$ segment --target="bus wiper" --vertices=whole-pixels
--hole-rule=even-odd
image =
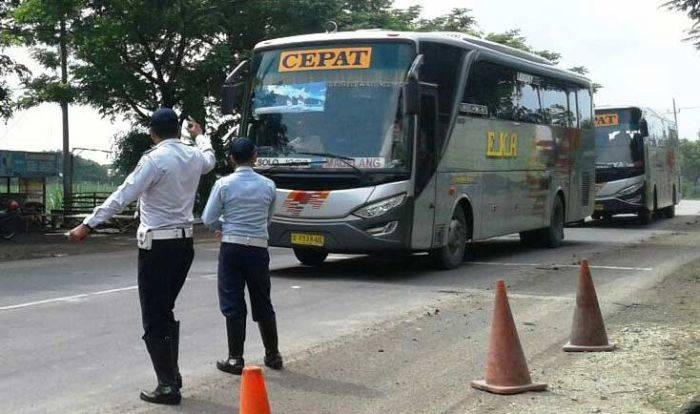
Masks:
[[[295,152],[296,154],[322,157],[340,160],[342,162],[348,166],[355,170],[360,177],[365,177],[365,172],[353,164],[351,161],[354,161],[354,159],[346,156],[338,155],[326,152]]]

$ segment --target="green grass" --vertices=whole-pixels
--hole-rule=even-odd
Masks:
[[[62,204],[63,196],[63,188],[61,183],[49,183],[46,190],[47,203],[46,210],[49,211],[53,209],[60,209]],[[73,192],[105,192],[110,193],[116,189],[117,185],[109,183],[89,182],[73,183]]]

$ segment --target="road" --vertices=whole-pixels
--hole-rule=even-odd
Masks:
[[[322,270],[299,266],[290,251],[272,248],[273,298],[278,314],[282,350],[290,363],[288,384],[284,384],[284,374],[270,373],[271,386],[288,402],[288,408],[276,412],[316,412],[304,405],[304,392],[345,408],[341,412],[408,412],[412,386],[433,387],[419,370],[428,367],[413,364],[401,372],[394,391],[356,385],[363,377],[379,380],[370,363],[357,378],[343,381],[314,377],[313,355],[338,371],[340,362],[354,357],[353,349],[377,345],[377,334],[386,330],[387,341],[406,322],[442,306],[449,307],[459,295],[468,294],[471,306],[463,311],[471,330],[468,345],[457,340],[465,334],[447,331],[444,339],[461,352],[477,375],[483,365],[487,338],[491,289],[496,279],[505,278],[523,317],[541,324],[548,334],[522,340],[528,349],[538,353],[564,340],[567,330],[540,321],[547,313],[568,320],[570,313],[563,314],[575,292],[577,260],[590,257],[605,313],[613,312],[636,291],[651,286],[670,271],[700,256],[695,238],[700,202],[683,202],[674,220],[661,220],[649,226],[639,226],[631,217],[566,230],[566,245],[554,250],[526,248],[511,236],[473,244],[471,260],[457,270],[442,272],[432,270],[425,257],[417,256],[408,260],[384,260],[336,255]],[[135,277],[136,249],[115,252],[0,263],[0,411],[11,413],[81,412],[120,412],[150,410],[136,400],[139,387],[152,387],[155,381],[142,340]],[[218,248],[213,242],[196,245],[196,258],[175,312],[182,321],[181,370],[185,379],[185,401],[179,412],[232,412],[235,381],[215,371],[214,362],[225,354],[224,324],[217,308],[215,272]],[[263,354],[258,334],[251,325],[246,351],[248,362],[259,363]],[[457,402],[445,399],[439,409],[422,411],[414,406],[413,412],[450,412]],[[654,241],[685,234],[688,242],[670,245]],[[344,358],[335,358],[327,351],[349,343]],[[437,384],[457,386],[447,371]],[[394,381],[392,374],[382,373],[382,381]],[[440,405],[423,398],[432,408]]]

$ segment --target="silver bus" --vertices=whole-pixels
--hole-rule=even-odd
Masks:
[[[596,200],[592,217],[596,219],[608,219],[616,214],[637,214],[642,224],[648,224],[654,217],[665,216],[671,219],[675,214],[675,205],[679,203],[681,198],[681,177],[678,163],[679,145],[675,123],[650,109],[636,106],[598,107],[595,112],[596,136]]]
[[[593,212],[595,154],[591,84],[585,77],[557,68],[541,57],[459,33],[417,33],[374,30],[366,31],[306,35],[259,42],[249,63],[245,61],[229,75],[223,91],[223,111],[241,111],[241,135],[253,139],[258,147],[257,170],[277,183],[278,198],[270,229],[270,243],[274,246],[293,248],[298,260],[307,265],[320,265],[329,253],[429,252],[441,268],[455,268],[463,261],[468,242],[519,232],[522,241],[556,248],[563,240],[565,223],[581,221]]]

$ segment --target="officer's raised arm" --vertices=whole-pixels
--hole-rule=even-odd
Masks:
[[[201,125],[189,116],[187,130],[193,140],[194,140],[197,147],[201,152],[203,157],[203,162],[201,174],[203,175],[209,173],[215,167],[216,161],[215,154],[211,144],[210,138],[204,135]]]

